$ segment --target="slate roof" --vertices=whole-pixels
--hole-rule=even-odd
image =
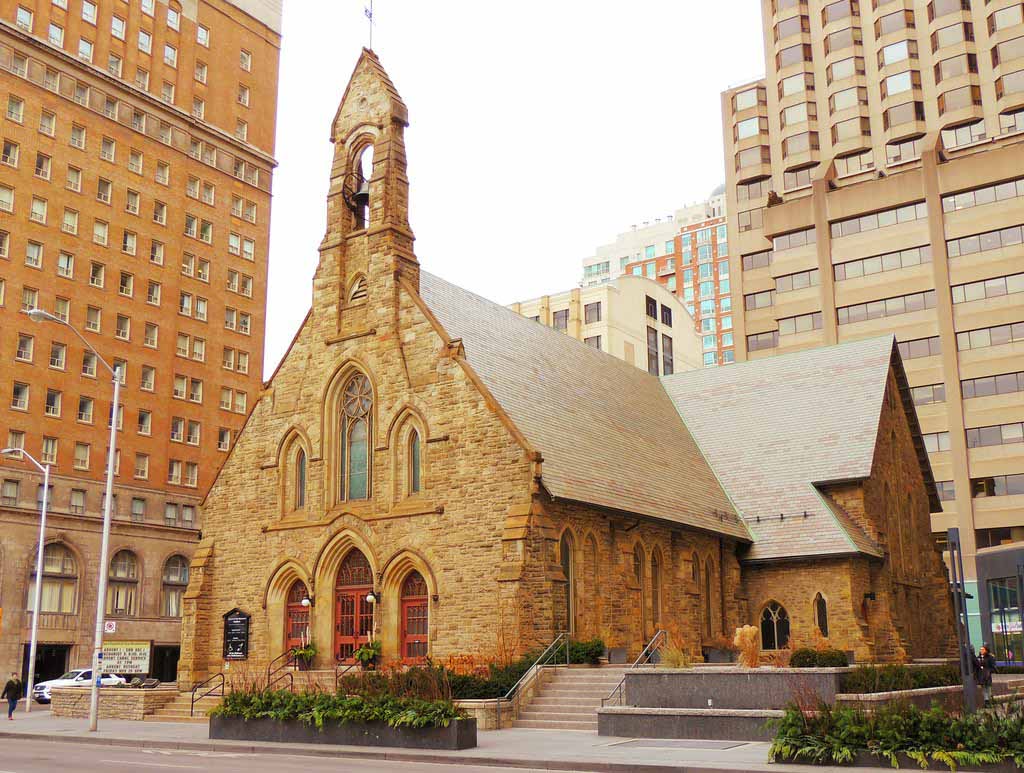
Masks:
[[[816,484],[869,477],[894,343],[890,336],[807,350],[720,367],[681,373],[661,378],[666,390],[744,518],[755,541],[745,560],[860,552],[880,556],[880,549],[854,521],[816,488]]]
[[[526,439],[543,457],[543,485],[552,496],[679,523],[749,541],[749,534],[658,379],[627,363],[430,274],[421,271],[420,295],[450,337],[462,339],[467,360]]]

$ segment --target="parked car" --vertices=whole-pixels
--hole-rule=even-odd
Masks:
[[[35,684],[33,688],[33,698],[37,703],[48,704],[51,699],[51,689],[55,687],[61,688],[68,687],[91,687],[92,673],[91,669],[75,669],[64,674],[59,678],[45,681]],[[101,686],[112,686],[126,683],[125,679],[114,674],[104,673],[101,679]]]

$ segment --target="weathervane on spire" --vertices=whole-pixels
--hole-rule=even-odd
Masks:
[[[374,21],[373,20],[373,0],[369,0],[369,6],[364,8],[364,13],[368,20],[369,32],[369,44],[368,48],[372,51],[372,38]]]

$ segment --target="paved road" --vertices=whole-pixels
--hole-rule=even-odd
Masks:
[[[526,773],[534,769],[463,766],[382,760],[358,760],[273,754],[257,755],[213,752],[157,750],[135,750],[125,747],[13,739],[5,739],[0,746],[0,773],[52,773],[57,770],[72,773],[185,773],[189,771],[203,771],[219,773],[280,773],[284,771],[300,771],[304,773],[441,773],[450,770],[466,773]]]

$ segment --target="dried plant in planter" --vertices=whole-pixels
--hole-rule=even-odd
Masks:
[[[760,633],[758,628],[748,625],[736,629],[733,643],[739,650],[739,663],[743,666],[749,668],[758,668],[760,656]]]

